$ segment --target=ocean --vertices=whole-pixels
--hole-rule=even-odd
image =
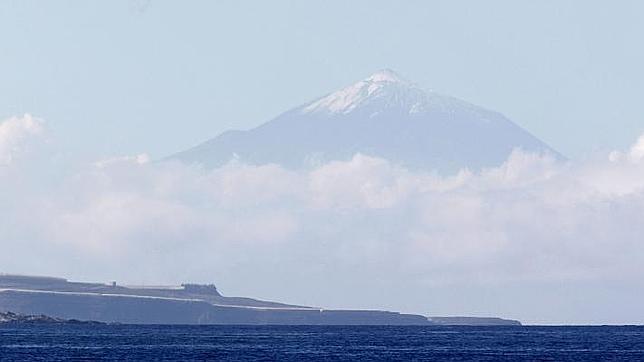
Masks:
[[[394,361],[423,360],[446,361],[644,361],[644,326],[552,327],[526,326],[471,327],[461,326],[448,327],[416,326],[397,327],[391,326],[172,326],[43,324],[39,325],[0,325],[0,360],[56,361],[69,360],[143,360],[175,360],[180,361],[205,360],[320,361],[369,361],[373,360]]]

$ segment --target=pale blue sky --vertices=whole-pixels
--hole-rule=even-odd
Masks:
[[[641,97],[644,92],[644,50],[642,46],[644,2],[552,1],[200,1],[1,1],[0,13],[0,118],[28,112],[45,119],[57,138],[71,149],[92,156],[146,152],[157,158],[191,146],[230,128],[249,128],[262,123],[285,110],[361,78],[378,69],[389,67],[427,88],[500,111],[568,156],[577,157],[598,148],[624,148],[644,130]]]

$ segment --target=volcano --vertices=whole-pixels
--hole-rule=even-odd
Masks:
[[[391,70],[386,69],[377,72],[364,79],[337,91],[292,109],[253,129],[227,131],[197,146],[169,157],[188,163],[197,163],[209,168],[221,166],[233,160],[252,165],[275,164],[292,169],[312,167],[332,161],[348,160],[357,154],[381,158],[406,168],[449,173],[465,168],[475,170],[501,165],[514,149],[562,158],[559,153],[501,114],[452,97],[426,90]]]

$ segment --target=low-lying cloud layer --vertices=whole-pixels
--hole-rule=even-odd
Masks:
[[[561,162],[544,155],[526,154],[517,149],[501,166],[475,173],[465,170],[445,178],[430,172],[412,172],[381,159],[358,154],[346,162],[333,162],[310,170],[290,171],[275,165],[254,166],[234,163],[212,170],[171,162],[150,162],[146,155],[99,160],[86,166],[51,171],[51,167],[61,167],[52,144],[43,149],[43,121],[27,116],[5,120],[0,125],[0,271],[60,275],[78,279],[115,279],[135,283],[179,282],[188,280],[217,282],[223,291],[333,307],[378,307],[433,314],[456,313],[498,314],[542,322],[622,322],[641,310],[632,302],[644,276],[644,135],[629,149],[581,161]],[[614,288],[614,300],[606,299],[607,288]],[[579,315],[566,310],[579,307]]]

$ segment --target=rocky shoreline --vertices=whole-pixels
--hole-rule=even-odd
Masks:
[[[0,312],[0,325],[3,324],[105,324],[101,322],[91,321],[81,321],[73,319],[69,319],[57,318],[44,315],[31,315],[21,314],[10,312]]]

